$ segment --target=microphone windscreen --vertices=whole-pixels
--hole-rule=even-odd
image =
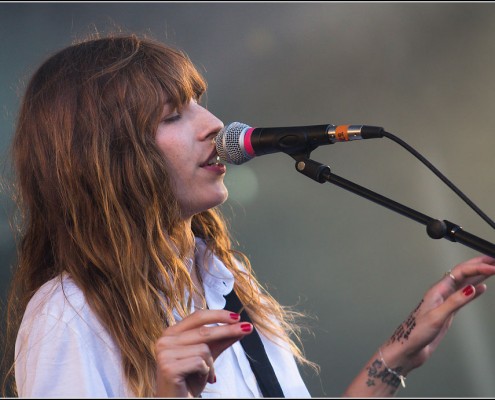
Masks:
[[[244,132],[251,127],[246,124],[238,122],[232,122],[221,130],[216,137],[215,140],[216,149],[220,159],[228,163],[239,165],[251,159],[251,157],[244,151]]]

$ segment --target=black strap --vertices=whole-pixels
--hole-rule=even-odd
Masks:
[[[276,397],[283,398],[285,397],[279,383],[272,366],[269,360],[262,342],[257,331],[253,325],[253,330],[251,334],[245,336],[240,342],[246,354],[263,396],[264,397]],[[251,322],[248,315],[234,290],[232,290],[229,294],[225,296],[226,300],[225,309],[233,312],[240,313],[242,321]]]

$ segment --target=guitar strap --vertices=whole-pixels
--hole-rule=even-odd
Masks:
[[[258,333],[253,325],[253,332],[245,336],[240,342],[246,354],[252,370],[257,380],[259,386],[262,393],[263,397],[276,397],[283,398],[285,397],[265,350],[264,346]],[[232,290],[228,295],[224,296],[226,299],[225,309],[238,313],[240,312],[241,320],[252,323],[248,315],[234,290]]]

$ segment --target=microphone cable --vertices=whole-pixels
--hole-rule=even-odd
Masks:
[[[401,139],[389,132],[383,131],[382,133],[384,137],[386,137],[397,143],[408,151],[425,165],[440,179],[452,190],[472,209],[486,222],[495,230],[495,222],[491,219],[459,189],[447,178],[433,165],[424,157],[412,147]]]

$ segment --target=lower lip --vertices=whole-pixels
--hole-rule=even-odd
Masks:
[[[207,165],[202,168],[220,175],[225,173],[226,171],[226,166],[223,164],[214,164],[210,165]]]

